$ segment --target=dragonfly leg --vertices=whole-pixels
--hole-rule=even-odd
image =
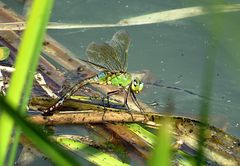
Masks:
[[[129,107],[127,101],[130,90],[129,88],[126,90],[122,88],[120,89],[119,89],[115,91],[109,92],[107,93],[107,97],[108,105],[110,105],[109,101],[109,97],[113,95],[119,94],[124,92],[125,96],[124,94],[124,100],[123,107],[126,107],[129,111]]]
[[[110,103],[109,102],[110,96],[115,95],[121,93],[122,93],[122,89],[117,89],[119,90],[112,91],[107,93],[107,97],[106,95],[107,101],[107,107],[110,107]],[[104,120],[104,116],[106,112],[105,105],[106,107],[105,102],[105,97],[102,98],[102,99],[104,110],[102,118],[103,122]]]
[[[119,94],[124,92],[125,94],[124,98],[124,102],[123,107],[126,107],[128,111],[132,118],[133,121],[133,116],[129,110],[129,107],[127,103],[127,100],[130,90],[129,88],[126,92],[126,90],[122,88],[114,91],[112,91],[107,93],[107,98],[108,106],[110,106],[109,100],[110,98],[110,96]],[[104,119],[105,109],[103,115],[102,120],[104,120]],[[104,105],[105,107],[105,104]]]
[[[103,105],[105,111],[105,97],[101,97],[101,98]]]
[[[146,121],[148,119],[146,115],[145,114],[144,110],[143,109],[140,105],[134,93],[135,92],[130,91],[131,94],[131,98],[134,103],[139,109],[143,114],[145,118]]]
[[[129,111],[129,107],[127,101],[130,91],[130,88],[126,89],[128,90],[124,90],[125,94],[124,99],[124,105],[122,106],[125,106]]]
[[[139,109],[143,114],[144,112],[144,111],[142,107],[140,105],[134,93],[134,92],[131,91],[130,94],[131,92],[131,98],[134,103]]]
[[[106,98],[107,98],[107,102],[109,108],[110,106],[110,101],[109,103],[110,96],[111,96],[123,93],[124,88],[123,90],[122,88],[117,90],[109,92],[108,91]]]
[[[105,121],[104,118],[106,111],[106,109],[104,109],[102,117],[102,121]],[[104,108],[105,108],[105,107],[104,106]]]
[[[132,120],[134,120],[132,113],[131,114],[130,109],[127,102],[128,96],[130,92],[130,88],[129,87],[127,90],[124,89],[125,94],[124,99],[124,105],[122,106],[125,106],[127,108],[128,112],[131,116]]]

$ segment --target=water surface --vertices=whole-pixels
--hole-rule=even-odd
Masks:
[[[217,126],[236,136],[240,136],[239,122],[240,112],[240,105],[239,101],[240,95],[240,81],[239,77],[240,71],[239,63],[240,55],[240,49],[239,44],[240,40],[238,30],[240,23],[239,18],[240,12],[231,12],[223,14],[205,15],[187,18],[169,22],[164,22],[156,24],[132,26],[131,27],[113,28],[78,29],[70,30],[49,30],[48,33],[59,42],[69,49],[78,57],[85,58],[85,48],[91,41],[102,42],[110,39],[115,32],[121,29],[127,30],[131,37],[132,41],[129,52],[128,69],[131,72],[147,69],[155,76],[157,80],[162,80],[165,85],[177,86],[200,94],[204,69],[205,67],[204,63],[212,54],[216,54],[214,81],[211,104],[210,117],[210,124]],[[53,11],[51,21],[63,23],[81,23],[85,24],[96,23],[115,23],[122,19],[156,12],[195,6],[205,6],[210,5],[202,1],[195,2],[167,0],[169,1],[157,1],[153,0],[149,1],[139,0],[125,1],[121,0],[117,1],[104,0],[100,1],[96,0],[57,0]],[[181,92],[148,86],[138,97],[146,103],[150,103],[154,101],[160,103],[155,109],[161,112],[167,98],[170,94],[173,98],[175,106],[174,114],[197,118],[199,113],[200,101],[199,97]],[[6,3],[21,13],[24,12],[20,3],[12,0],[2,0]],[[233,4],[239,2],[233,0],[228,2]]]

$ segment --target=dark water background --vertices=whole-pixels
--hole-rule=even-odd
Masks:
[[[230,12],[228,13],[191,17],[174,21],[148,25],[143,25],[118,28],[106,28],[63,30],[49,30],[48,33],[63,45],[72,51],[78,57],[85,59],[85,48],[91,41],[102,42],[110,39],[115,32],[121,29],[127,30],[131,37],[132,41],[129,52],[128,65],[128,71],[132,72],[147,69],[155,76],[157,80],[162,80],[165,85],[175,86],[183,88],[200,94],[204,67],[204,62],[210,55],[209,50],[216,55],[214,81],[211,104],[210,117],[210,124],[221,128],[238,137],[240,136],[240,104],[239,100],[240,96],[240,36],[240,12]],[[163,1],[151,0],[147,1],[141,0],[124,1],[96,0],[56,0],[52,16],[51,21],[63,23],[80,23],[84,24],[107,23],[115,23],[122,19],[151,13],[156,12],[195,6],[205,6],[210,5],[204,1],[181,1],[167,0]],[[172,95],[175,106],[174,114],[196,118],[198,117],[201,98],[178,91],[149,86],[144,89],[143,93],[139,94],[138,98],[146,103],[158,102],[158,105],[154,108],[161,112],[167,97]],[[11,0],[2,0],[20,13],[24,13],[23,6],[21,3]],[[222,27],[215,27],[215,21],[219,20]],[[227,1],[229,4],[239,3],[238,0]],[[214,33],[213,29],[217,30],[221,33]],[[216,2],[221,3],[221,1]]]

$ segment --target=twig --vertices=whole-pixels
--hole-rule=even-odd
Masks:
[[[142,113],[138,112],[134,112],[128,113],[130,112],[110,111],[100,111],[91,110],[87,111],[80,111],[77,113],[62,113],[54,114],[53,116],[49,116],[45,117],[41,115],[35,115],[28,117],[29,120],[37,124],[46,125],[53,125],[72,124],[92,123],[117,122],[142,122],[146,120],[146,118]]]
[[[15,71],[15,68],[7,66],[0,65],[0,69],[1,71],[5,71],[11,73]]]
[[[53,98],[57,98],[58,96],[54,93],[53,92],[47,85],[47,84],[44,78],[41,73],[39,73],[37,72],[34,76],[36,81],[38,82],[38,83],[43,89],[47,94]],[[0,71],[5,71],[11,73],[15,71],[15,68],[13,67],[6,66],[0,65]]]
[[[43,76],[41,75],[43,74],[37,73],[34,75],[35,79],[42,88],[47,94],[53,98],[58,98],[58,96],[48,87],[46,82]]]
[[[97,28],[118,27],[122,27],[140,25],[151,24],[165,22],[178,20],[191,17],[209,14],[216,13],[236,12],[240,11],[240,4],[229,4],[227,5],[214,5],[207,7],[199,6],[176,9],[152,13],[147,14],[130,18],[123,19],[116,23],[110,24],[72,24],[62,23],[52,22],[46,27],[49,29],[76,29],[93,28]],[[26,25],[25,26],[25,22],[10,22],[8,23],[0,23],[0,30],[4,31],[7,30],[24,30]]]

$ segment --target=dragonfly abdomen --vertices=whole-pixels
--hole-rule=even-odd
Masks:
[[[64,95],[60,98],[59,97],[58,101],[46,110],[43,110],[43,115],[52,115],[55,109],[62,105],[64,101],[77,91],[79,89],[85,85],[91,82],[88,81],[92,78],[85,80],[80,82],[73,87]]]

